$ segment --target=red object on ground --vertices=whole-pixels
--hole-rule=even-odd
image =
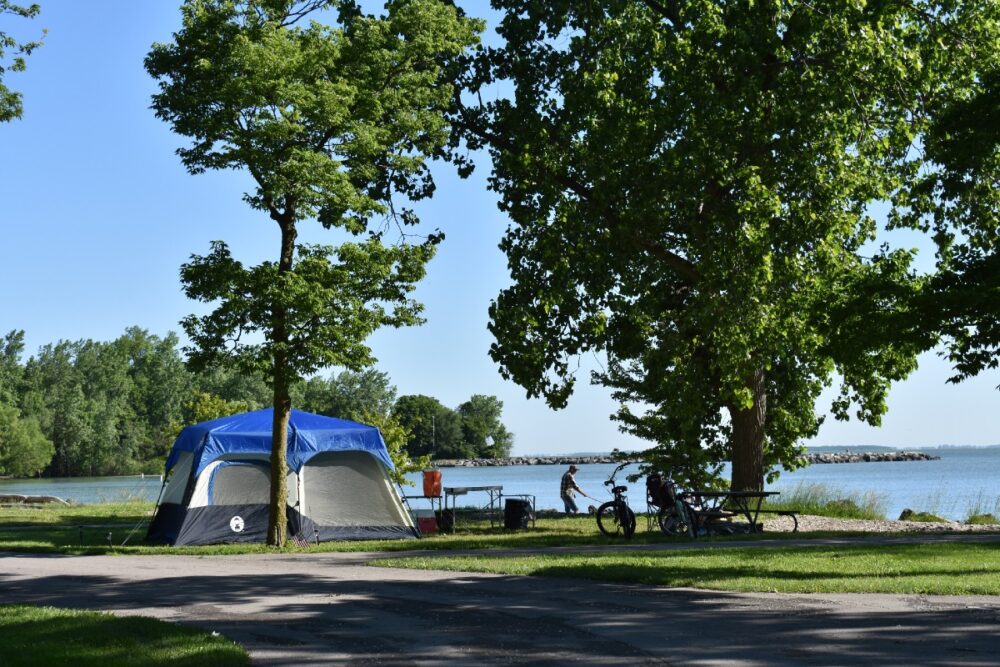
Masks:
[[[428,517],[418,517],[417,520],[419,530],[421,534],[425,535],[432,534],[437,532],[437,522],[434,516]]]

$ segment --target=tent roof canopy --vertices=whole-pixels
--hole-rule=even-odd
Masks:
[[[165,470],[169,472],[177,462],[182,452],[190,452],[194,455],[195,475],[199,475],[207,465],[221,456],[229,454],[271,454],[273,407],[261,410],[225,417],[185,427],[175,442],[166,462]],[[289,422],[287,454],[289,468],[298,472],[311,457],[322,452],[339,451],[366,451],[380,460],[391,470],[393,466],[384,441],[377,428],[357,422],[292,410]]]

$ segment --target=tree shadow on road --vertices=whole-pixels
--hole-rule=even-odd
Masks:
[[[274,562],[275,574],[240,574],[238,564],[227,574],[225,559],[218,559],[221,576],[136,573],[143,578],[120,578],[111,572],[99,575],[57,575],[21,580],[0,574],[0,595],[5,601],[150,614],[220,632],[246,645],[254,654],[289,664],[377,663],[382,664],[565,664],[570,661],[586,665],[690,663],[783,664],[987,664],[1000,662],[1000,643],[995,638],[996,610],[956,609],[851,611],[800,596],[758,596],[606,584],[570,579],[456,575],[379,570],[346,573],[330,562],[307,573],[281,573],[282,562]],[[108,569],[116,568],[116,559],[108,558]]]

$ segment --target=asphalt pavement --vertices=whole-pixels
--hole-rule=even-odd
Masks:
[[[1000,665],[1000,597],[943,597],[871,594],[744,594],[558,579],[377,568],[364,565],[369,558],[388,554],[328,554],[225,556],[63,556],[0,553],[0,601],[39,604],[144,615],[220,632],[244,645],[257,665],[570,665]]]

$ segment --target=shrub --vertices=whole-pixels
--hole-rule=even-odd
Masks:
[[[980,490],[967,510],[965,522],[969,524],[987,524],[1000,523],[997,518],[1000,513],[1000,497],[992,497],[992,499],[982,490]]]
[[[943,523],[948,522],[948,520],[930,512],[916,512],[908,508],[903,510],[899,517],[900,521],[924,522]]]
[[[768,500],[765,507],[770,510],[791,510],[806,514],[839,518],[878,520],[884,519],[885,506],[887,501],[885,496],[870,492],[846,494],[834,491],[825,485],[814,483],[799,483],[792,491],[783,491],[779,497]]]

